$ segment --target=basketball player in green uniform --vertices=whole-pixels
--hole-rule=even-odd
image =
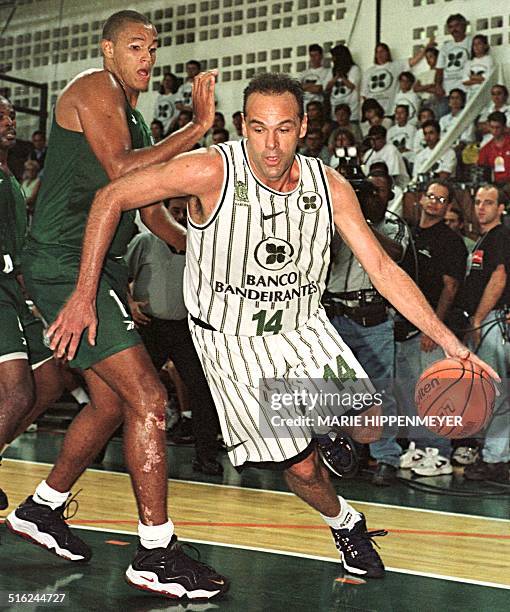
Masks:
[[[383,577],[385,569],[370,539],[386,532],[367,532],[364,516],[343,499],[338,497],[319,458],[309,427],[300,424],[292,431],[281,426],[270,435],[271,411],[261,399],[264,392],[264,379],[283,379],[291,390],[296,379],[322,380],[322,371],[335,367],[330,361],[343,363],[350,374],[340,382],[362,384],[364,371],[325,316],[319,297],[324,288],[333,223],[368,273],[375,287],[399,310],[443,348],[448,355],[474,360],[497,378],[495,371],[471,354],[438,319],[412,280],[389,258],[366,224],[353,189],[340,174],[318,161],[296,155],[297,141],[306,134],[307,121],[303,107],[303,92],[298,83],[284,75],[267,74],[255,77],[245,90],[243,132],[247,138],[243,142],[227,143],[181,156],[114,181],[97,194],[89,215],[77,289],[51,327],[53,343],[61,353],[68,344],[71,357],[84,328],[95,329],[94,303],[101,265],[121,214],[161,198],[191,193],[200,199],[189,205],[185,295],[193,338],[213,394],[231,460],[236,466],[246,464],[282,470],[290,490],[320,513],[331,529],[345,569],[366,578]],[[139,184],[146,186],[142,195],[138,190]],[[292,417],[299,411],[283,413]]]
[[[27,213],[25,199],[18,182],[11,172],[7,164],[8,151],[16,144],[16,117],[12,104],[5,97],[0,97],[0,459],[5,446],[26,429],[47,406],[58,398],[62,390],[58,370],[51,351],[43,344],[43,324],[29,312],[16,276],[19,272],[18,260],[26,231]],[[8,504],[7,495],[0,488],[0,510],[5,509]]]
[[[135,559],[128,570],[128,580],[135,584],[139,573],[153,573],[150,590],[173,597],[209,598],[226,590],[229,582],[209,567],[186,556],[176,541],[172,522],[167,515],[167,477],[165,423],[166,394],[130,317],[126,299],[127,271],[123,258],[127,244],[134,233],[134,213],[128,212],[121,221],[102,273],[97,308],[98,321],[97,338],[93,346],[84,341],[70,365],[82,369],[92,401],[74,420],[66,435],[61,453],[48,478],[41,482],[32,496],[8,517],[7,525],[13,532],[35,541],[60,556],[75,561],[89,560],[91,549],[69,529],[62,516],[71,487],[123,420],[125,457],[138,506],[140,545]],[[211,126],[214,116],[214,73],[197,75],[193,85],[193,120],[183,128],[150,148],[150,132],[136,106],[139,93],[148,89],[157,49],[157,31],[144,16],[133,11],[119,11],[106,20],[101,44],[105,68],[85,71],[70,82],[57,99],[45,165],[45,174],[23,260],[27,289],[47,321],[52,322],[75,286],[86,221],[95,192],[111,180],[137,168],[164,161],[191,148]],[[185,229],[174,221],[161,203],[142,210],[141,219],[159,237],[181,250],[185,247]],[[146,188],[140,184],[140,195]]]

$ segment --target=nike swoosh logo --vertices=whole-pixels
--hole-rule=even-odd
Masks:
[[[276,213],[268,215],[262,215],[263,219],[263,220],[267,220],[275,217],[279,215],[284,213],[286,211],[281,211]]]
[[[229,446],[225,445],[225,448],[227,452],[230,452],[234,450],[245,443],[247,441],[243,441]]]

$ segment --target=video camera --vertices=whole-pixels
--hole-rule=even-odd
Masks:
[[[355,192],[361,206],[362,211],[365,217],[368,218],[368,208],[372,200],[377,197],[377,190],[365,175],[358,161],[357,150],[353,145],[349,147],[336,147],[335,154],[339,161],[337,168],[338,172],[347,179]]]

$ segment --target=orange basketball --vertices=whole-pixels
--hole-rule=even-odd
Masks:
[[[423,418],[428,417],[424,425],[433,432],[443,437],[452,439],[470,437],[486,426],[492,414],[496,395],[493,382],[487,372],[471,361],[448,358],[437,361],[427,368],[422,374],[416,386],[415,399],[418,415]]]

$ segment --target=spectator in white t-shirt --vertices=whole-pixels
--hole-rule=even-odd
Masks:
[[[417,178],[419,174],[423,174],[425,166],[433,154],[436,146],[440,140],[440,126],[438,121],[434,120],[429,120],[424,123],[422,127],[424,136],[426,143],[426,148],[417,153],[413,169],[413,179]],[[457,162],[455,151],[452,149],[447,149],[442,155],[427,172],[435,177],[446,179],[455,174]]]
[[[420,127],[417,130],[414,138],[413,149],[414,153],[417,154],[427,146],[423,133],[423,126],[426,121],[432,120],[436,119],[433,110],[430,108],[422,108],[418,114],[418,123]]]
[[[455,88],[450,91],[448,98],[448,104],[451,112],[441,117],[439,121],[441,132],[441,137],[444,138],[451,129],[457,122],[460,115],[465,105],[466,99],[466,93],[462,89]],[[475,142],[474,124],[470,123],[468,126],[456,140],[453,144],[454,148],[462,149],[467,143]]]
[[[440,49],[436,69],[436,83],[438,86],[438,94],[441,98],[441,103],[438,118],[447,112],[447,100],[445,99],[452,89],[456,88],[465,89],[462,83],[465,65],[470,58],[472,41],[471,36],[466,35],[467,21],[463,15],[459,14],[454,14],[449,16],[446,23],[448,31],[453,40],[448,40],[444,42]]]
[[[496,111],[504,113],[506,117],[507,132],[510,125],[510,106],[506,103],[508,102],[509,94],[507,87],[502,84],[495,84],[491,90],[491,101],[481,112],[478,122],[478,128],[482,135],[482,139],[480,145],[481,148],[493,138],[489,128],[488,116],[492,113]]]
[[[495,63],[490,53],[490,49],[487,36],[483,35],[477,35],[473,37],[471,59],[465,64],[463,76],[463,84],[467,89],[468,100],[474,96],[479,90],[486,79],[495,69]]]
[[[351,53],[347,46],[340,44],[334,47],[331,51],[333,66],[327,83],[325,89],[329,93],[332,119],[334,120],[334,109],[341,104],[347,104],[351,111],[351,121],[359,122],[360,114],[360,95],[361,71],[359,67],[353,60]]]
[[[416,125],[418,111],[420,107],[420,100],[417,94],[413,90],[413,86],[415,82],[415,76],[409,71],[405,71],[400,74],[398,79],[399,83],[399,88],[395,96],[395,101],[392,113],[394,116],[396,105],[407,105],[409,112],[408,120],[411,124]]]
[[[374,64],[370,67],[364,73],[361,91],[362,99],[376,99],[383,108],[386,116],[390,116],[393,109],[394,100],[398,87],[398,76],[404,71],[417,64],[424,56],[426,47],[421,49],[411,58],[406,60],[392,60],[391,52],[387,44],[383,43],[378,43],[375,49]]]
[[[304,91],[304,108],[312,101],[318,101],[322,103],[324,100],[324,89],[329,78],[330,70],[323,66],[323,48],[317,44],[312,44],[308,46],[309,60],[309,65],[307,69],[298,75],[298,79],[302,86]]]
[[[189,60],[185,67],[187,76],[185,82],[179,87],[175,96],[175,100],[176,106],[179,111],[184,110],[192,110],[192,84],[194,77],[201,71],[201,63],[195,60]]]
[[[436,67],[439,51],[434,47],[428,47],[425,52],[425,58],[428,65],[428,69],[418,74],[413,88],[416,93],[418,93],[423,105],[429,107],[434,108],[434,106],[437,102],[437,87],[435,82],[436,78]]]
[[[361,108],[361,132],[363,138],[367,137],[371,127],[378,125],[382,125],[387,129],[391,128],[392,122],[390,118],[384,116],[384,110],[377,100],[371,99],[365,99]]]
[[[398,105],[395,107],[395,124],[387,131],[387,141],[397,147],[398,150],[404,155],[411,152],[414,154],[413,148],[416,131],[416,127],[408,121],[409,117],[409,106],[406,104]]]
[[[369,137],[371,148],[363,155],[362,162],[368,172],[373,164],[377,162],[384,162],[388,168],[388,172],[392,177],[395,183],[404,188],[409,181],[409,176],[402,156],[396,147],[392,144],[386,142],[387,134],[386,128],[381,125],[370,127],[369,133]]]
[[[179,113],[175,103],[175,93],[177,90],[177,78],[172,72],[165,72],[161,82],[158,95],[155,102],[153,119],[161,122],[163,126],[163,135],[165,136],[172,131],[173,126]]]

